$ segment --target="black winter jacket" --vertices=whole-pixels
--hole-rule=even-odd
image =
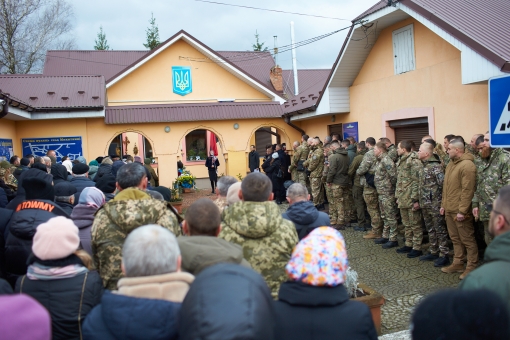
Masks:
[[[276,317],[276,338],[282,340],[290,339],[311,340],[338,339],[361,340],[374,340],[378,338],[369,307],[361,302],[350,300],[345,287],[341,285],[335,287],[323,286],[312,286],[300,282],[290,281],[282,284],[279,293],[279,300],[274,302]]]
[[[259,155],[257,151],[251,151],[249,154],[249,166],[250,172],[254,172],[254,170],[259,168],[260,166],[260,159]]]
[[[90,179],[86,177],[73,177],[70,182],[77,190],[78,191],[74,194],[75,198],[75,202],[74,205],[78,205],[80,195],[84,188],[89,187],[93,187],[95,186],[95,182]]]
[[[35,299],[49,311],[52,322],[52,326],[53,340],[62,339],[80,339],[80,329],[78,319],[82,324],[89,313],[101,300],[104,290],[100,276],[96,271],[90,271],[71,278],[51,280],[31,280],[24,276],[19,278],[16,285],[15,292],[29,295]]]
[[[330,220],[328,214],[323,212],[319,212],[311,201],[299,201],[289,206],[286,212],[282,214],[282,217],[293,222],[296,228],[298,234],[299,240],[305,237],[314,229],[321,226],[330,226]]]
[[[218,264],[207,268],[198,275],[193,283],[182,304],[180,315],[179,330],[180,339],[193,340],[232,340],[236,339],[253,340],[274,340],[274,313],[272,307],[272,300],[268,286],[260,275],[251,269],[235,264]]]
[[[26,274],[27,266],[26,262],[29,256],[32,252],[32,242],[37,226],[56,216],[63,216],[69,218],[69,215],[52,201],[42,200],[30,200],[21,202],[18,206],[19,211],[14,212],[6,229],[4,234],[5,240],[5,263],[6,279],[14,286],[18,276]]]
[[[94,177],[94,182],[98,182],[98,180],[102,177],[107,174],[112,174],[112,165],[110,164],[100,164],[100,167],[99,165],[98,170]]]
[[[5,265],[5,232],[8,224],[13,213],[11,209],[0,208],[0,278],[6,278]]]

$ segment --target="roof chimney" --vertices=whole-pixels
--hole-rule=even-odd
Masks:
[[[282,70],[280,66],[277,65],[270,69],[270,79],[271,83],[276,91],[278,92],[282,92],[283,90],[283,81]]]

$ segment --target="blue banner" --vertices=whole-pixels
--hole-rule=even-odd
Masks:
[[[0,161],[7,160],[5,161],[10,161],[10,158],[14,155],[12,139],[0,139]]]
[[[34,138],[26,138],[22,139],[22,155],[30,154],[37,156],[45,156],[48,150],[54,150],[56,154],[58,163],[60,162],[63,156],[68,156],[71,161],[83,155],[82,148],[82,140],[81,136],[73,136],[71,137],[56,137]]]
[[[345,139],[349,137],[354,137],[357,143],[359,141],[358,130],[358,122],[352,122],[350,123],[344,123],[342,127],[343,133],[343,139]]]

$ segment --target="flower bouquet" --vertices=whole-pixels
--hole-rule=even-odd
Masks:
[[[183,172],[176,180],[179,186],[186,189],[190,189],[194,188],[195,184],[195,181],[196,177],[192,175],[189,171],[185,170]]]

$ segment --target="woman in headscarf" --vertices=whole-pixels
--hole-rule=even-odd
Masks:
[[[347,254],[344,239],[338,231],[330,227],[320,227],[315,229],[306,237],[300,241],[293,251],[292,256],[285,269],[291,281],[283,283],[280,288],[278,299],[275,303],[276,323],[276,338],[281,340],[290,339],[347,339],[351,340],[362,339],[377,339],[377,335],[369,307],[361,302],[351,300],[344,285],[348,263]]]
[[[53,181],[54,185],[68,180],[68,175],[67,168],[63,165],[56,163],[51,165],[51,174],[53,177]]]
[[[66,167],[68,174],[71,175],[72,173],[72,169],[73,165],[72,161],[68,158],[62,162],[62,165]]]
[[[86,251],[92,256],[91,241],[91,229],[94,219],[94,215],[99,208],[105,203],[105,196],[102,191],[95,187],[85,187],[80,195],[78,204],[73,209],[71,216],[71,218],[75,224],[79,229],[79,234],[82,247]]]

